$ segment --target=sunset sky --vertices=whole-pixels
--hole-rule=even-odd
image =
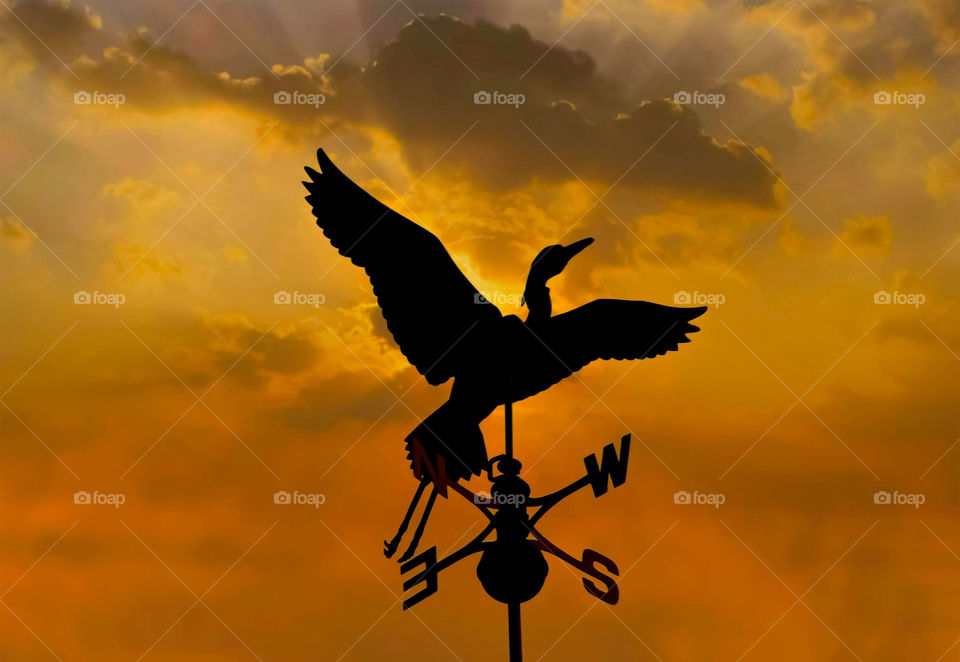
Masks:
[[[647,362],[601,361],[515,407],[516,451],[535,494],[555,490],[584,474],[583,458],[630,432],[634,437],[627,482],[596,500],[587,489],[552,510],[539,529],[575,557],[589,547],[616,561],[621,601],[611,608],[584,591],[580,574],[554,558],[543,593],[523,607],[525,656],[530,660],[912,660],[960,660],[960,5],[956,0],[337,0],[2,1],[0,5],[0,298],[0,660],[500,660],[506,657],[506,608],[484,594],[471,559],[441,573],[438,593],[405,612],[398,565],[381,554],[415,488],[401,441],[450,391],[426,383],[393,344],[364,272],[339,255],[316,226],[300,183],[319,146],[362,188],[439,237],[465,275],[506,314],[526,315],[517,304],[531,260],[545,245],[597,238],[551,285],[555,312],[604,297],[711,304],[689,346]],[[469,504],[440,498],[422,544],[451,552],[484,526]],[[503,415],[499,410],[482,425],[490,456],[503,451]],[[273,503],[279,490],[325,495],[322,506]],[[722,506],[674,503],[680,491],[724,497]],[[486,91],[523,103],[474,103]],[[74,503],[78,491],[123,503]],[[912,502],[875,504],[878,491]]]

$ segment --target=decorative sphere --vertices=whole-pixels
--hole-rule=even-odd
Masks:
[[[534,546],[531,540],[523,540],[516,542],[498,542],[483,552],[477,567],[477,575],[486,592],[494,599],[503,603],[520,602],[528,601],[538,594],[542,587],[548,572],[548,565],[541,551]]]

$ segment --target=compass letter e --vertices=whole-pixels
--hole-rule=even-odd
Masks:
[[[403,590],[407,591],[419,584],[424,583],[422,590],[403,601],[403,610],[408,609],[436,592],[438,588],[437,548],[435,546],[404,563],[401,567],[401,575],[408,573],[418,566],[423,565],[424,569],[403,582]]]

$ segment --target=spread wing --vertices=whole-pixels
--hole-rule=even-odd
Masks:
[[[551,318],[541,326],[532,330],[533,342],[541,348],[545,357],[538,369],[527,371],[520,397],[527,397],[546,389],[596,359],[644,359],[663,355],[670,351],[676,351],[680,344],[690,342],[686,335],[700,330],[688,322],[706,312],[706,307],[680,308],[639,301],[600,299]]]
[[[430,232],[380,203],[337,169],[322,149],[317,154],[321,172],[305,168],[312,181],[303,183],[310,194],[306,198],[324,234],[341,254],[366,271],[389,329],[402,352],[416,369],[434,386],[455,376],[466,355],[467,336],[481,327],[485,321],[499,319],[502,315],[495,306],[484,302],[478,291],[460,271],[438,238]]]

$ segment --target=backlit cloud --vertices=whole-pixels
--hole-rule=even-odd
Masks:
[[[773,175],[752,155],[753,147],[731,140],[720,142],[705,131],[693,109],[653,98],[634,106],[619,94],[615,85],[598,74],[589,54],[537,41],[522,27],[503,28],[482,21],[469,25],[450,16],[411,21],[393,40],[378,49],[370,66],[363,68],[323,53],[298,64],[275,64],[270,75],[234,79],[229,72],[211,72],[195,59],[154,42],[143,32],[131,35],[124,44],[107,46],[100,57],[78,56],[71,64],[81,81],[63,77],[64,94],[77,87],[124,96],[125,102],[145,109],[166,110],[211,104],[241,105],[322,137],[326,122],[341,124],[357,123],[386,128],[397,138],[414,170],[425,171],[447,150],[442,168],[462,172],[488,185],[506,190],[538,180],[559,181],[577,178],[608,185],[618,180],[625,187],[682,191],[709,199],[739,201],[760,206],[773,206]],[[72,16],[74,25],[81,25],[82,10],[66,7],[37,16],[37,20],[50,22]],[[491,94],[491,104],[477,103],[476,94]],[[513,106],[497,103],[500,98],[515,100]]]

